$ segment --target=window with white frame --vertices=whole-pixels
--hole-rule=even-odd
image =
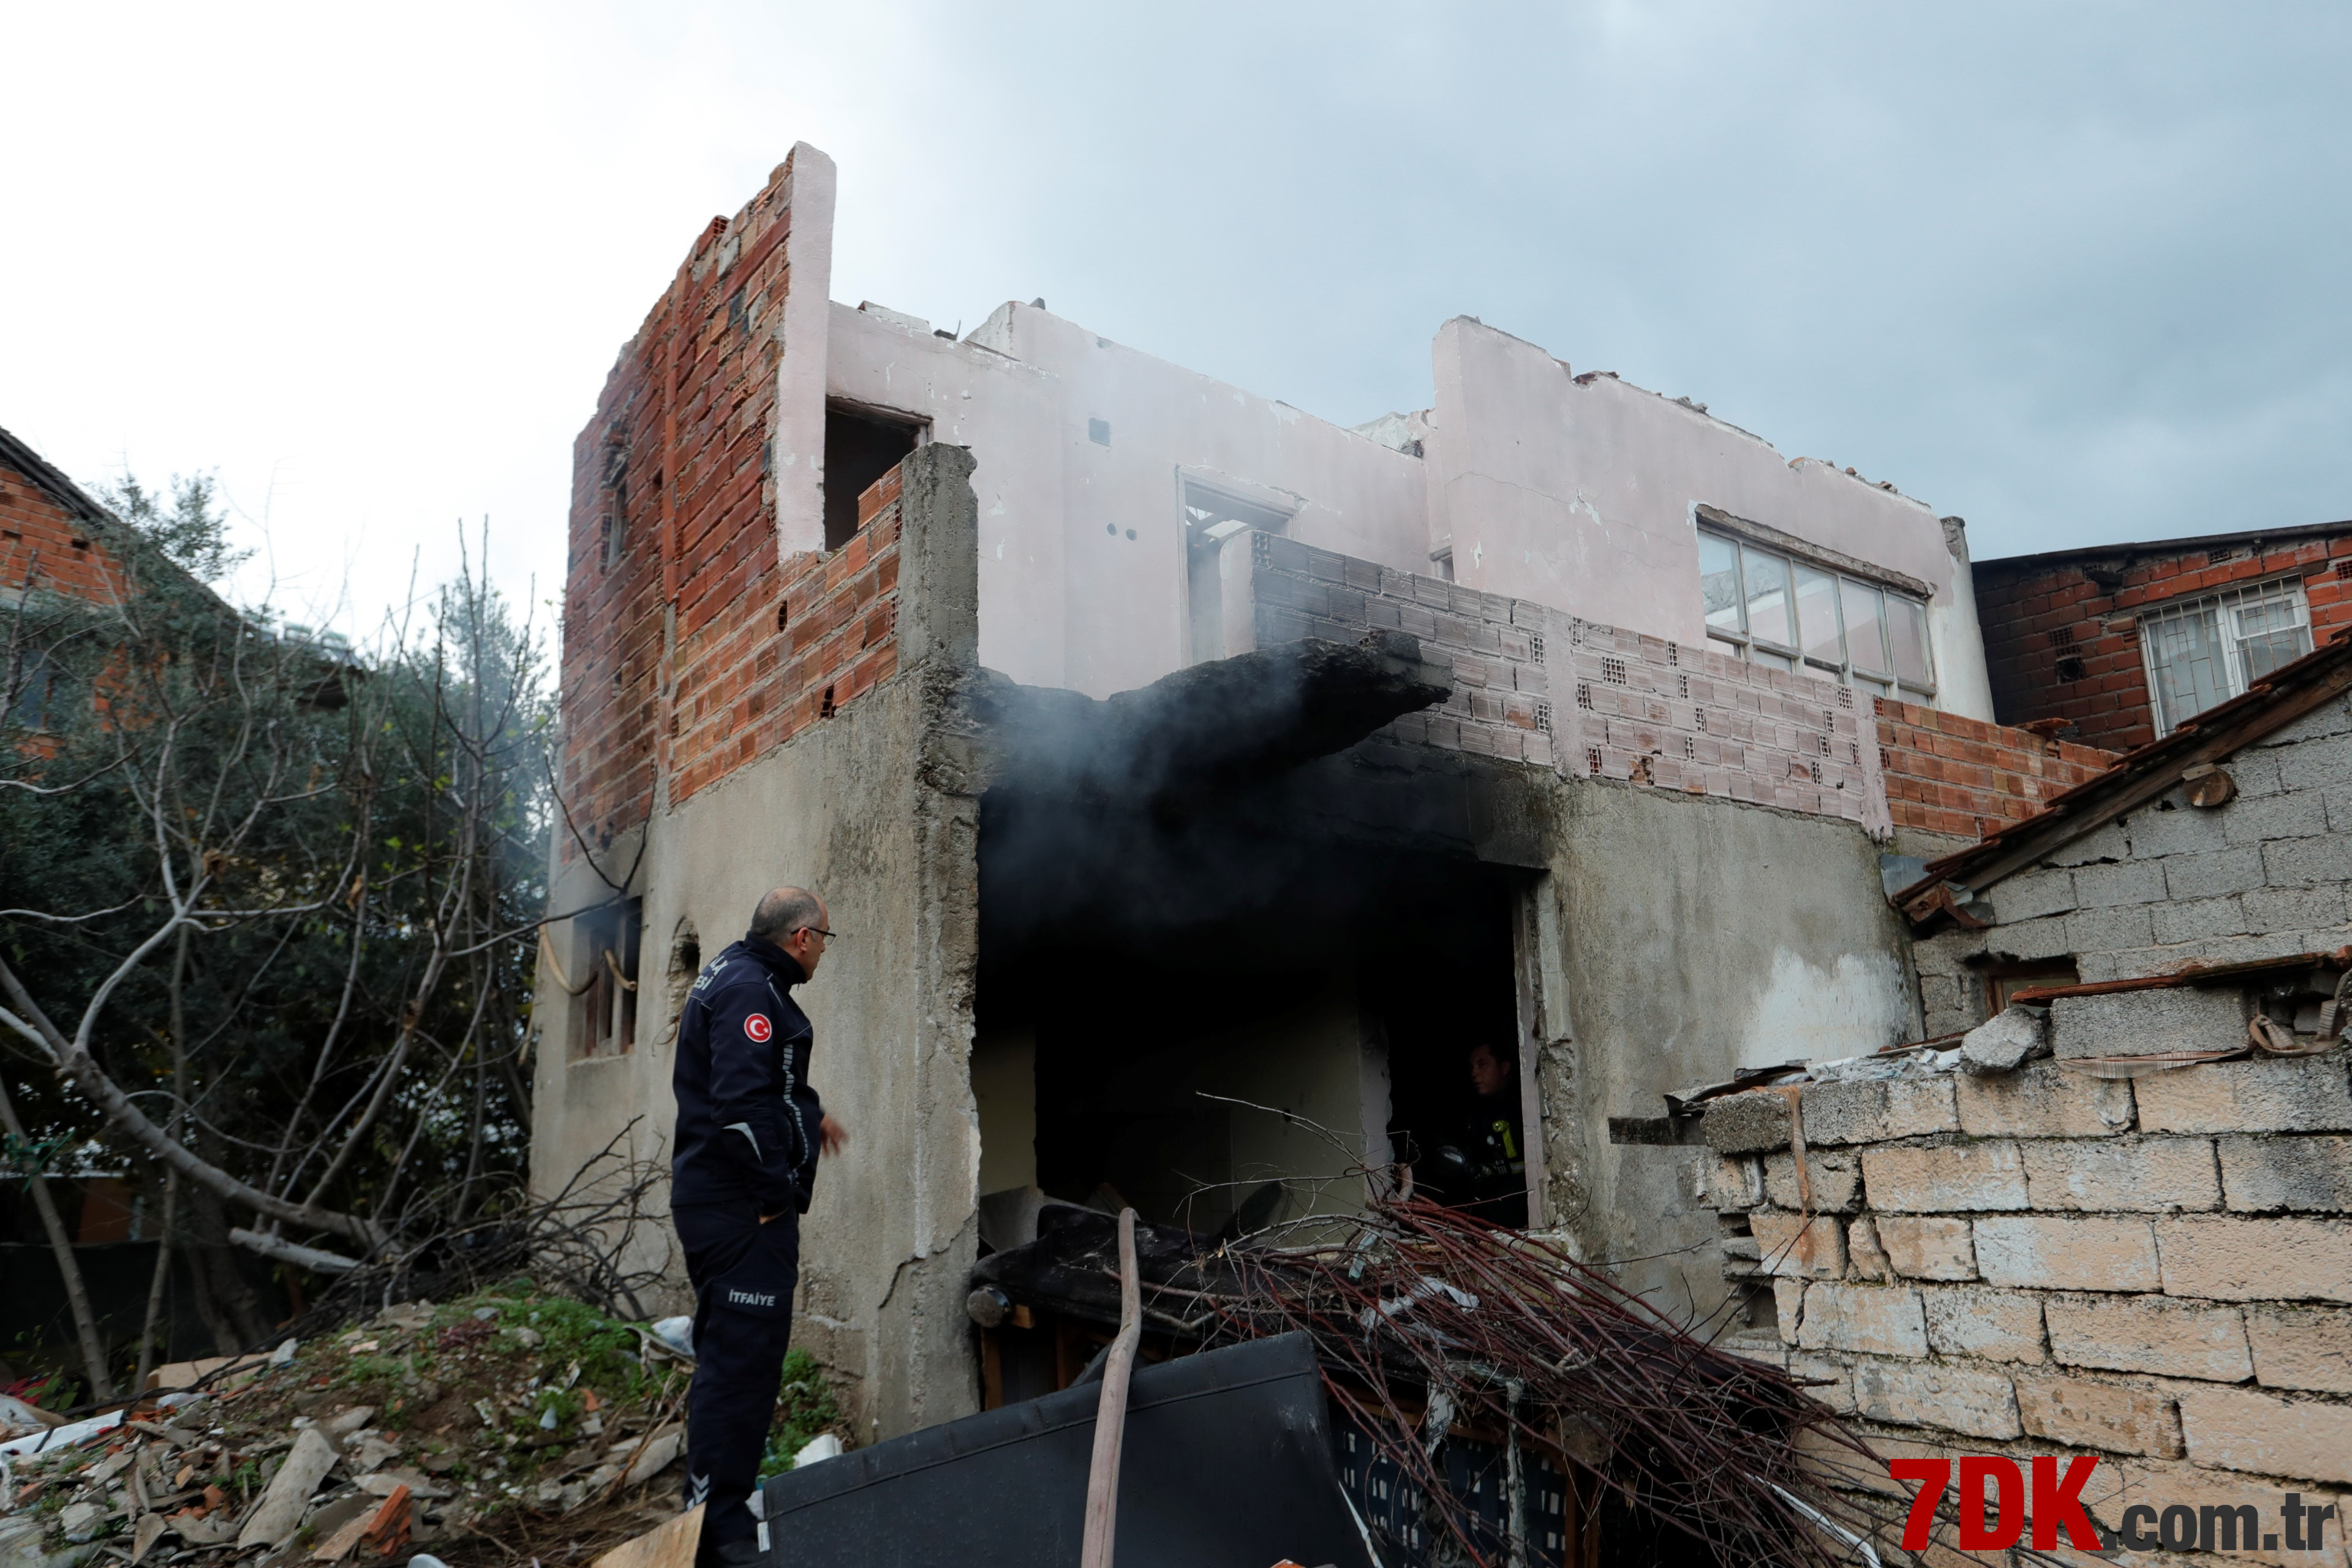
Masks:
[[[2272,671],[2310,652],[2314,648],[2307,604],[2298,578],[2289,577],[2168,604],[2142,614],[2138,624],[2158,734],[2168,734],[2196,714],[2242,693]]]
[[[1878,694],[1932,701],[1936,691],[1924,603],[1909,595],[1726,534],[1699,530],[1703,602],[1709,638],[1743,659],[1784,669],[1806,669]]]

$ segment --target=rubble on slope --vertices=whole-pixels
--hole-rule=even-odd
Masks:
[[[129,1408],[48,1429],[55,1417],[19,1409],[47,1427],[0,1447],[0,1568],[67,1568],[73,1563],[206,1566],[234,1558],[252,1568],[399,1562],[423,1549],[457,1568],[522,1559],[582,1563],[675,1514],[686,1391],[693,1367],[676,1330],[614,1321],[519,1280],[443,1306],[423,1301],[389,1306],[361,1325],[231,1367],[214,1368],[197,1390],[155,1393]],[[788,1456],[826,1428],[845,1432],[829,1390],[803,1353],[787,1367],[786,1393],[771,1456]]]

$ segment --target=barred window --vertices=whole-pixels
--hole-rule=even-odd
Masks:
[[[2142,615],[2138,626],[2158,734],[2168,734],[2196,714],[2239,695],[2276,668],[2310,652],[2314,647],[2307,605],[2298,578],[2289,577],[2165,605]]]

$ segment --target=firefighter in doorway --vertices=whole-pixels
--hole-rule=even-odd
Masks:
[[[1476,1098],[1457,1134],[1436,1152],[1434,1183],[1444,1201],[1507,1227],[1524,1228],[1529,1219],[1522,1142],[1522,1110],[1516,1058],[1509,1048],[1481,1041],[1469,1048],[1466,1066]]]

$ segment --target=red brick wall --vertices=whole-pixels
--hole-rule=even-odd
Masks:
[[[2008,725],[2057,718],[2074,722],[2079,740],[2120,752],[2157,738],[2136,620],[2137,611],[2162,602],[2301,571],[2316,646],[2335,628],[2352,623],[2352,523],[2338,533],[2285,541],[2241,542],[2235,558],[2216,563],[2204,546],[2189,552],[2119,549],[2114,558],[2049,563],[1984,562],[1974,568],[1974,583],[1997,716]]]
[[[792,177],[788,163],[733,219],[713,219],[615,364],[592,419],[576,439],[562,665],[564,798],[575,823],[599,847],[647,817],[661,779],[674,805],[857,697],[895,668],[899,479],[895,471],[860,498],[861,532],[842,551],[778,557],[772,456],[781,325],[787,292]]]
[[[86,599],[104,601],[114,598],[120,579],[116,562],[90,534],[88,525],[15,468],[0,463],[0,584],[12,591],[33,585]]]
[[[1874,699],[1884,779],[1891,816],[1896,827],[1976,838],[2032,814],[2048,799],[2112,766],[2116,753],[1888,699]]]

